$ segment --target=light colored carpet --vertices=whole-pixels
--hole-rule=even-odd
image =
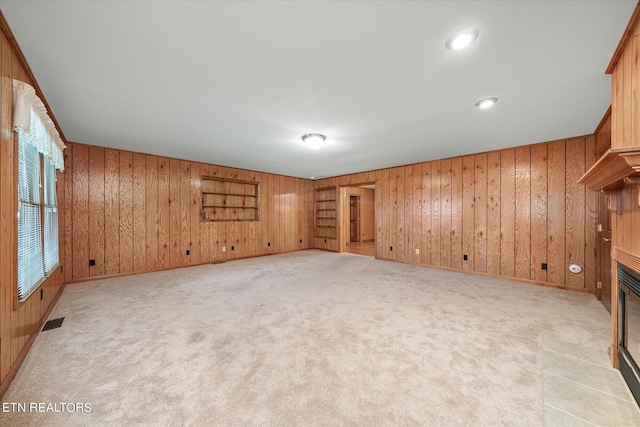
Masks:
[[[538,426],[544,424],[542,346],[544,336],[604,351],[609,341],[609,313],[590,295],[377,260],[368,257],[311,250],[287,254],[69,285],[49,318],[66,317],[61,328],[40,333],[3,402],[90,402],[91,413],[0,413],[0,423],[9,426],[36,425],[263,426],[418,425],[441,426]]]

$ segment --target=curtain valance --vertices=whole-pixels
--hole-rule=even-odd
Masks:
[[[13,80],[14,105],[13,130],[17,132],[23,132],[28,142],[32,145],[52,163],[56,169],[64,170],[64,164],[63,151],[66,147],[61,138],[59,133],[49,115],[44,104],[36,94],[35,89],[28,84],[17,80]]]

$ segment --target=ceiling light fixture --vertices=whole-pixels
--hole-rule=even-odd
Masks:
[[[470,45],[478,37],[479,31],[474,28],[466,28],[457,31],[450,36],[447,40],[445,45],[448,49],[453,50],[458,50],[463,49]]]
[[[302,136],[301,138],[304,144],[309,148],[315,150],[319,149],[322,145],[326,139],[326,136],[321,134],[315,133],[310,133]]]
[[[475,105],[475,107],[482,109],[487,109],[493,106],[498,100],[498,98],[494,97],[490,97],[492,98],[488,98],[478,101]]]

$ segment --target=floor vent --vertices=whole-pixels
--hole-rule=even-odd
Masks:
[[[44,326],[42,330],[43,331],[44,331],[61,327],[64,319],[64,317],[60,318],[47,321]]]

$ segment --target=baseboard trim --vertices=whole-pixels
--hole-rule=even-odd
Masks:
[[[239,260],[257,258],[267,256],[283,254],[315,249],[313,248],[303,248],[290,251],[278,252],[256,255],[252,255],[218,260],[179,266],[162,268],[161,269],[149,270],[134,272],[120,273],[108,275],[96,276],[85,278],[67,281],[66,284],[75,284],[110,278],[126,277],[144,274],[178,269],[213,264],[219,264]]]
[[[37,336],[41,331],[48,317],[63,291],[67,283],[63,283],[59,290],[54,297],[50,304],[45,311],[38,324],[38,328],[32,333],[19,354],[15,362],[11,367],[4,381],[0,385],[0,399],[2,399],[16,375]]]
[[[460,269],[426,264],[419,264],[380,257],[375,258],[379,260],[421,267],[431,268],[448,271],[478,276],[487,277],[504,280],[521,283],[536,285],[544,287],[553,288],[571,291],[573,292],[584,293],[595,295],[595,291],[585,288],[574,288],[551,283],[519,278],[508,276],[495,275],[493,274]]]

